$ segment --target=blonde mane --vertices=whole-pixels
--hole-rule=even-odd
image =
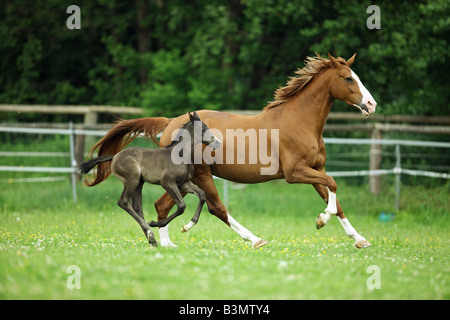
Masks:
[[[274,96],[274,100],[269,102],[268,103],[264,110],[272,109],[280,105],[288,100],[300,92],[314,77],[330,67],[332,64],[331,60],[325,59],[316,53],[316,57],[307,57],[305,60],[305,66],[301,70],[300,68],[295,72],[296,76],[290,77],[285,86],[281,86],[275,91]],[[345,59],[338,57],[337,59],[341,64],[345,64]]]

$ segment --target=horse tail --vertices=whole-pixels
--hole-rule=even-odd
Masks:
[[[90,170],[96,166],[101,163],[106,162],[112,161],[112,160],[114,157],[114,155],[108,155],[104,156],[101,156],[87,161],[80,164],[78,168],[80,173],[84,175],[88,173]]]
[[[135,139],[138,135],[143,134],[148,138],[155,142],[156,145],[160,145],[155,137],[166,128],[171,119],[163,117],[155,117],[153,118],[147,118],[124,120],[118,121],[114,126],[107,134],[92,147],[88,153],[88,158],[92,158],[95,151],[98,151],[97,156],[99,157],[107,155],[115,155]],[[92,181],[86,178],[85,179],[85,185],[90,186],[96,185],[108,178],[111,172],[110,162],[103,162],[98,165],[97,170]]]

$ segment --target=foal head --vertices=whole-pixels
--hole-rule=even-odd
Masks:
[[[193,146],[197,145],[199,143],[205,144],[205,145],[210,147],[215,150],[216,150],[221,146],[221,141],[211,133],[208,126],[201,120],[195,111],[192,114],[188,112],[189,118],[189,122],[184,124],[183,128],[189,132]]]
[[[355,59],[356,54],[346,61],[341,58],[335,59],[329,52],[328,55],[332,63],[331,69],[336,72],[332,75],[331,84],[331,93],[333,97],[342,101],[361,110],[362,114],[366,116],[369,116],[375,112],[377,103],[369,92],[364,86],[359,78],[350,68]]]

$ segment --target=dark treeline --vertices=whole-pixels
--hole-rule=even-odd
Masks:
[[[303,0],[206,1],[130,0],[67,1],[55,0],[38,1],[20,0],[3,0],[0,9],[0,103],[98,105],[120,105],[144,107],[149,115],[171,116],[193,109],[261,109],[272,97],[274,90],[303,65],[303,60],[317,52],[326,57],[328,50],[334,55],[347,58],[357,51],[357,58],[353,68],[378,102],[380,113],[395,114],[448,115],[449,91],[449,52],[447,42],[450,24],[448,0],[412,1],[379,1],[381,30],[369,30],[365,23],[372,14],[366,12],[372,1],[347,0],[333,1]],[[67,7],[74,4],[81,8],[81,29],[70,30],[66,27]],[[337,104],[336,110],[349,110],[343,105]]]

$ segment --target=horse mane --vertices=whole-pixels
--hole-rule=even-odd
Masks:
[[[296,76],[290,77],[289,78],[285,86],[281,86],[274,92],[274,101],[269,101],[267,105],[263,110],[268,110],[279,106],[294,96],[302,91],[309,82],[316,76],[324,71],[329,68],[332,64],[331,60],[322,58],[317,52],[315,57],[307,57],[305,60],[305,66],[301,70],[300,68],[295,72]],[[345,64],[345,60],[339,56],[337,59],[341,64]]]

